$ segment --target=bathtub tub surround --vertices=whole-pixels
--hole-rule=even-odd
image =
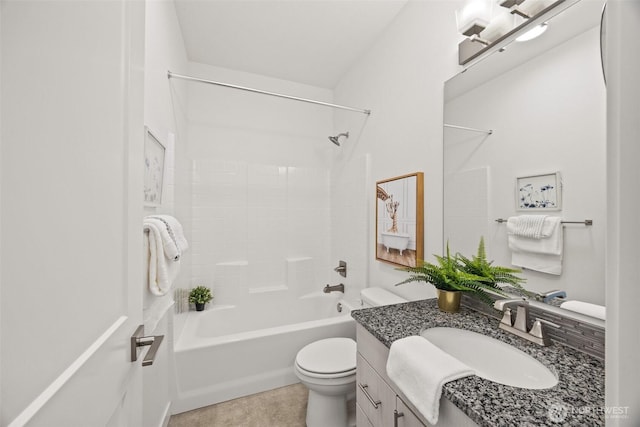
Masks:
[[[196,311],[204,311],[205,304],[213,300],[213,296],[209,288],[201,285],[192,288],[189,294],[189,302],[195,304]]]
[[[356,306],[355,302],[344,301],[343,294],[335,293],[326,294],[319,291],[296,299],[285,292],[255,294],[241,305],[216,304],[205,311],[197,313],[192,311],[175,316],[175,321],[181,331],[175,342],[176,397],[172,403],[172,410],[174,414],[299,382],[294,373],[293,365],[297,352],[308,344],[321,339],[336,337],[355,338],[355,324],[347,307]],[[337,303],[343,301],[341,314],[337,310]]]
[[[352,315],[358,323],[358,342],[360,346],[361,329],[383,348],[389,349],[393,342],[408,336],[417,335],[425,328],[450,327],[472,331],[497,339],[515,347],[540,362],[558,377],[558,384],[550,388],[537,390],[508,386],[474,376],[470,376],[446,383],[443,388],[440,424],[447,425],[442,408],[451,403],[478,425],[485,427],[509,425],[555,425],[556,421],[566,426],[604,426],[604,365],[603,361],[567,346],[556,343],[544,348],[498,329],[498,320],[475,311],[463,305],[457,314],[449,314],[438,311],[436,299],[432,299],[382,307],[377,307],[354,311]]]

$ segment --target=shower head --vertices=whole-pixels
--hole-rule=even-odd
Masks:
[[[329,136],[328,139],[333,143],[338,146],[340,146],[339,139],[341,136],[345,136],[347,139],[349,136],[349,132],[344,132],[346,133],[341,133],[335,136]]]

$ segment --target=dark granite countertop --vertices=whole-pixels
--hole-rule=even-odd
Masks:
[[[439,310],[435,299],[419,301],[352,311],[352,317],[386,346],[390,347],[393,341],[412,335],[418,335],[423,328],[443,326],[470,330],[498,339],[514,346],[535,358],[550,369],[559,379],[558,384],[550,389],[533,390],[503,385],[475,376],[466,377],[444,384],[443,395],[480,426],[494,427],[535,426],[605,426],[604,403],[604,362],[570,347],[555,343],[547,347],[537,345],[497,328],[499,321],[462,306],[459,313],[446,313]]]

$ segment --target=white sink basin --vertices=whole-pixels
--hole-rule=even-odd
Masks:
[[[476,375],[485,379],[502,384],[517,387],[532,389],[545,389],[555,386],[558,381],[557,377],[546,367],[534,358],[508,344],[493,338],[477,333],[461,329],[445,327],[437,327],[423,330],[420,334],[433,344],[473,369]]]

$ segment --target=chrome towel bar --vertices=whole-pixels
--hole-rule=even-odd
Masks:
[[[561,221],[562,224],[581,224],[587,226],[592,226],[593,224],[593,220],[589,219],[587,219],[583,221]],[[495,222],[500,223],[505,223],[509,220],[501,218],[499,218],[495,220]]]

